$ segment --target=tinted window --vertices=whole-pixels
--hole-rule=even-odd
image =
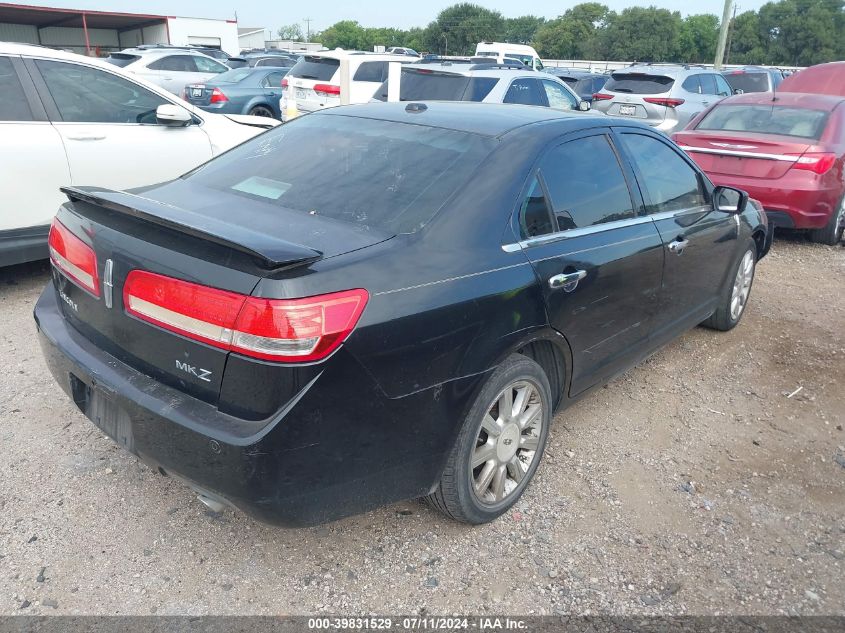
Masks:
[[[699,75],[694,75],[685,79],[682,85],[682,87],[685,91],[697,94],[700,94],[702,89]]]
[[[668,212],[703,206],[707,203],[697,172],[674,150],[659,140],[639,134],[623,134],[622,139],[639,172],[640,183],[647,193],[650,200],[649,213]]]
[[[574,96],[560,85],[552,81],[542,80],[542,84],[550,107],[558,109],[578,109],[578,103]]]
[[[762,72],[751,72],[738,71],[726,74],[724,76],[733,91],[740,90],[747,93],[754,92],[765,92],[770,89],[769,84],[768,73]]]
[[[713,95],[718,94],[715,78],[716,76],[712,74],[704,74],[699,76],[701,84],[702,90],[702,94]]]
[[[387,72],[387,62],[362,62],[353,77],[353,81],[374,82],[381,82],[385,80]]]
[[[513,81],[508,90],[502,102],[506,103],[544,106],[548,104],[540,90],[539,81],[532,79],[518,79]]]
[[[541,171],[550,195],[554,215],[558,230],[587,227],[592,225],[634,217],[635,213],[628,188],[616,155],[605,135],[597,135],[570,141],[550,151],[542,161]]]
[[[289,73],[291,77],[301,78],[320,81],[330,81],[339,67],[339,60],[335,59],[310,56],[306,56],[295,64]]]
[[[174,72],[196,72],[197,68],[194,61],[194,56],[184,55],[174,55],[161,58],[147,65],[150,69]]]
[[[669,92],[675,82],[671,77],[650,75],[634,73],[614,73],[605,85],[605,89],[616,92],[635,94],[660,94]]]
[[[268,88],[281,88],[281,82],[287,72],[274,71],[265,77],[261,85]]]
[[[771,105],[720,105],[715,108],[698,124],[697,129],[736,131],[789,136],[818,140],[821,136],[827,124],[828,113],[823,111]]]
[[[521,237],[525,239],[554,232],[550,211],[541,185],[536,177],[532,181],[526,196],[521,205],[519,215]]]
[[[277,207],[399,233],[410,233],[420,228],[439,210],[452,194],[467,183],[476,169],[496,144],[494,140],[477,135],[417,125],[333,115],[312,115],[293,120],[235,148],[186,177],[190,182],[268,203],[254,206],[256,213],[273,213]],[[298,147],[296,160],[290,160],[290,147]]]
[[[732,94],[732,90],[729,85],[721,75],[714,75],[717,86],[717,94],[721,96],[728,96]]]
[[[499,79],[483,77],[469,77],[448,73],[423,73],[411,70],[403,70],[400,88],[400,101],[436,100],[447,101],[469,101],[478,102],[483,101],[497,83]],[[386,102],[388,82],[386,80],[375,94],[375,98]]]
[[[6,57],[0,57],[0,121],[29,121],[33,118],[21,84],[18,78],[10,59]]]
[[[117,53],[111,53],[105,61],[113,64],[119,67],[124,67],[141,58],[137,55]]]
[[[59,62],[36,60],[36,64],[42,75],[59,112],[62,122],[137,123],[156,123],[155,112],[158,106],[170,102],[134,83],[105,71],[81,65]]]
[[[199,72],[210,73],[223,73],[229,70],[226,66],[214,60],[207,57],[195,56],[194,61]]]

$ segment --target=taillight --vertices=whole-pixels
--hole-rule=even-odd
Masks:
[[[684,99],[672,98],[667,98],[647,97],[643,100],[648,103],[662,106],[670,108],[674,108],[682,105],[685,101]]]
[[[596,101],[600,101],[609,100],[613,99],[613,96],[608,94],[602,93],[597,93],[593,94],[593,100]]]
[[[287,77],[284,77],[281,82],[281,87],[283,88],[287,88],[289,84]]]
[[[228,102],[229,100],[228,98],[219,88],[215,87],[212,92],[210,99],[210,103],[219,103]]]
[[[54,219],[49,233],[48,244],[51,262],[73,282],[96,297],[100,295],[96,256],[93,250],[58,220]]]
[[[802,155],[794,154],[788,154],[786,155],[798,157],[793,167],[795,169],[808,170],[820,175],[827,173],[834,165],[836,161],[836,154],[832,153],[806,153]]]
[[[369,296],[366,290],[356,289],[301,299],[264,299],[216,289],[148,272],[135,270],[128,275],[124,288],[124,305],[128,314],[168,330],[222,349],[265,360],[285,362],[303,362],[323,359],[336,350],[354,329],[366,305]]]
[[[340,95],[340,85],[324,84],[316,84],[313,88],[314,91],[319,94],[334,95]]]

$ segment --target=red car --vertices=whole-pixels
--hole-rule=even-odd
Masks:
[[[742,189],[761,202],[774,226],[810,230],[813,240],[833,246],[841,239],[845,222],[845,97],[779,92],[743,94],[725,99],[694,118],[683,131],[674,134],[673,138],[701,167],[715,184]]]

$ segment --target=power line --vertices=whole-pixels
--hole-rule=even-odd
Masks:
[[[306,34],[306,43],[310,41],[310,24],[313,20],[310,18],[306,18],[302,20],[306,23],[307,27]]]

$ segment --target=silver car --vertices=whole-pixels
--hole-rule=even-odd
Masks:
[[[612,116],[638,119],[668,135],[684,128],[689,121],[712,104],[732,94],[732,89],[720,73],[701,66],[658,64],[636,64],[627,68],[613,72],[603,89],[593,97],[593,108]]]

